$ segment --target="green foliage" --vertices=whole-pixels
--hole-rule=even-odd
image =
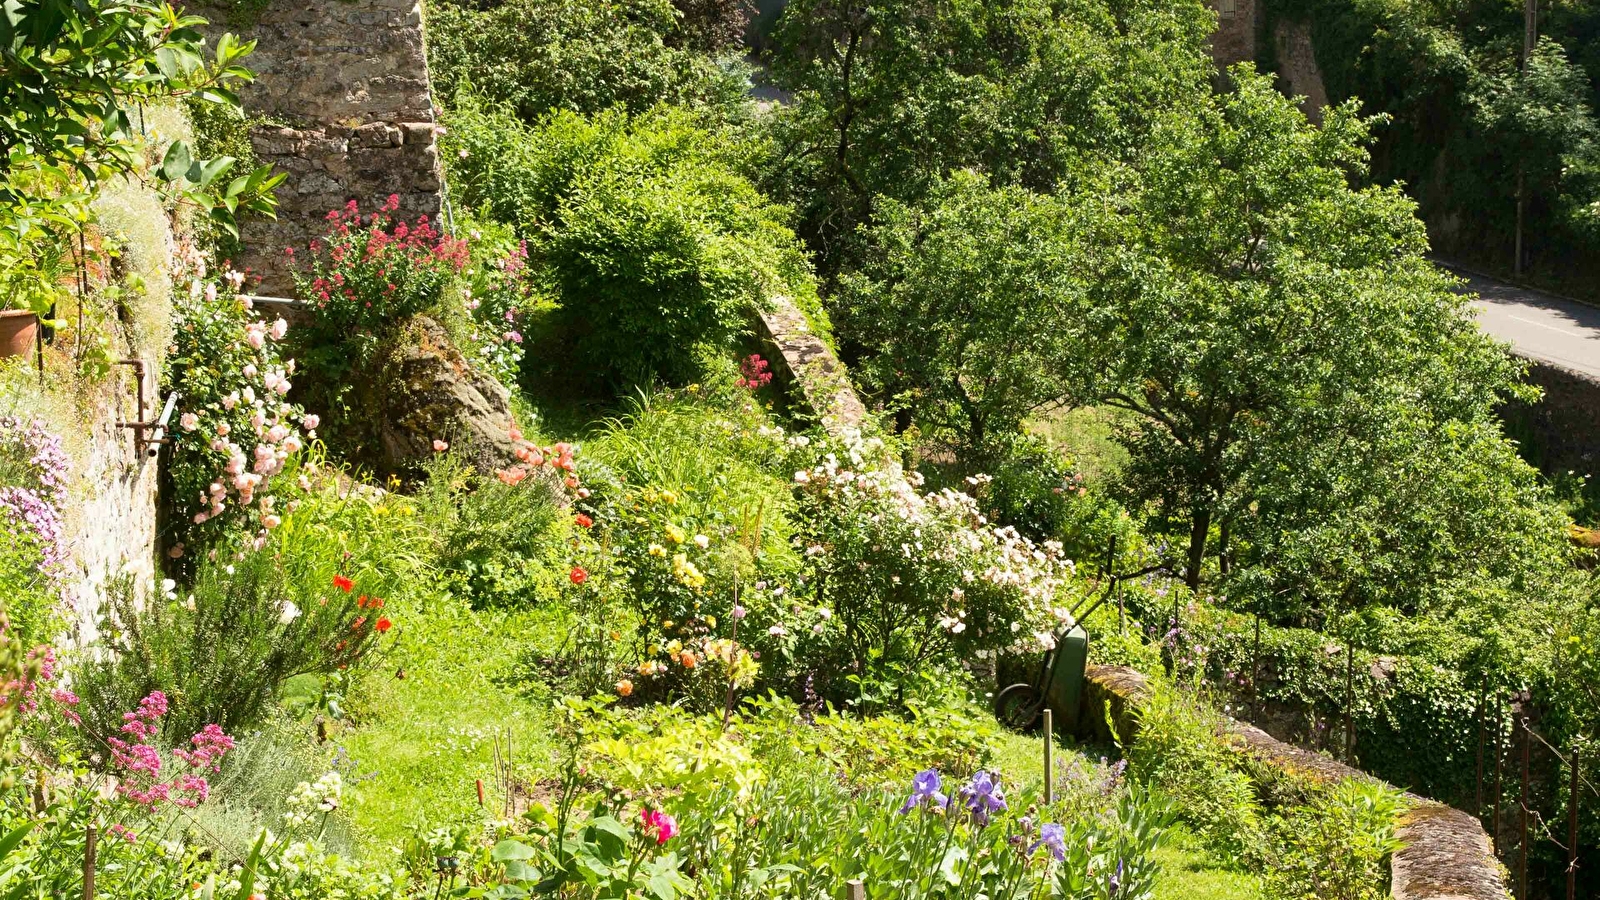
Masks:
[[[956,453],[980,465],[991,444],[1019,431],[1025,417],[1062,397],[1066,390],[1052,361],[1072,350],[1056,316],[1085,290],[1077,278],[1076,222],[1068,204],[1015,187],[993,188],[976,172],[962,171],[932,184],[920,209],[887,198],[879,204],[874,223],[865,233],[867,262],[860,271],[842,276],[834,316],[851,341],[872,349],[860,371],[873,391],[893,408],[902,408],[929,438],[950,442]]]
[[[555,113],[530,127],[475,103],[463,103],[451,117],[444,150],[457,160],[456,189],[464,205],[512,225],[529,246],[534,269],[560,306],[555,323],[562,343],[571,344],[570,373],[592,386],[647,385],[656,378],[683,385],[702,375],[705,354],[730,350],[753,311],[778,292],[792,295],[804,306],[816,304],[805,256],[776,209],[740,173],[739,163],[751,150],[725,134],[706,130],[695,114],[671,109],[633,118],[616,111],[587,118],[568,112]]]
[[[1166,109],[1186,105],[1206,90],[1211,64],[1204,48],[1214,20],[1199,2],[1103,4],[1095,0],[1061,4],[1030,0],[997,3],[915,2],[911,0],[805,0],[788,4],[777,30],[772,61],[778,82],[796,96],[774,125],[778,148],[770,179],[778,198],[796,207],[803,233],[822,257],[820,268],[829,276],[868,256],[857,242],[857,228],[874,220],[878,196],[915,203],[942,177],[969,166],[985,173],[996,186],[1019,184],[1042,192],[1078,184],[1088,176],[1091,161],[1136,157],[1152,122]]]
[[[1155,681],[1151,695],[1139,706],[1137,739],[1126,749],[1131,777],[1172,798],[1181,816],[1206,843],[1233,860],[1254,861],[1262,852],[1266,826],[1265,815],[1249,775],[1241,767],[1238,759],[1216,736],[1220,720],[1216,713],[1166,682]]]
[[[85,704],[83,716],[99,734],[113,733],[122,713],[151,691],[162,690],[172,697],[172,711],[164,724],[169,740],[186,736],[213,722],[234,733],[259,721],[288,679],[301,675],[334,675],[358,664],[394,625],[384,598],[408,572],[403,553],[384,553],[396,543],[357,529],[371,529],[387,516],[385,497],[367,488],[345,493],[332,478],[320,482],[288,511],[270,546],[222,544],[216,558],[203,561],[181,597],[171,581],[162,599],[142,605],[126,584],[109,595],[114,623],[105,644],[116,655],[78,668],[77,685]]]
[[[1594,205],[1600,198],[1600,184],[1594,178],[1597,148],[1593,114],[1600,63],[1593,38],[1600,26],[1600,10],[1591,3],[1564,4],[1539,10],[1539,40],[1525,78],[1519,74],[1524,38],[1523,18],[1517,7],[1477,0],[1462,3],[1304,0],[1281,0],[1268,5],[1269,32],[1278,19],[1309,24],[1328,91],[1336,103],[1358,97],[1367,109],[1391,118],[1375,150],[1374,176],[1383,183],[1405,183],[1419,203],[1439,251],[1495,268],[1512,270],[1515,191],[1520,169],[1528,198],[1525,235],[1528,267],[1542,278],[1591,286],[1596,272],[1585,263],[1595,248]]]
[[[514,484],[474,472],[455,454],[440,454],[424,465],[425,481],[414,498],[420,520],[437,537],[438,547],[434,565],[450,580],[453,590],[477,606],[553,601],[568,577],[562,562],[568,556],[562,539],[568,530],[559,523],[560,494],[549,478],[533,477]]]
[[[1132,518],[1101,489],[1090,491],[1084,473],[1045,440],[1029,432],[996,439],[986,470],[992,480],[977,493],[980,504],[992,520],[1015,528],[1035,541],[1053,540],[1062,543],[1064,555],[1073,560],[1104,562],[1110,542],[1115,539],[1124,554],[1138,537]]]
[[[503,3],[478,3],[467,0],[448,0],[428,8],[429,69],[437,95],[452,99],[468,87],[497,102],[507,104],[523,121],[535,121],[556,108],[587,114],[619,106],[638,113],[662,103],[733,103],[741,100],[743,80],[699,52],[726,41],[728,2],[693,3],[699,15],[681,18],[671,0],[612,0],[574,4],[557,0],[513,0]]]
[[[1122,478],[1130,499],[1155,511],[1154,525],[1188,544],[1179,562],[1190,586],[1199,585],[1208,555],[1230,553],[1239,594],[1280,597],[1326,614],[1379,601],[1405,609],[1461,588],[1460,578],[1515,585],[1531,567],[1561,558],[1553,509],[1492,421],[1495,405],[1517,392],[1518,365],[1478,330],[1465,303],[1422,255],[1426,239],[1409,203],[1396,189],[1350,187],[1363,172],[1368,128],[1350,106],[1330,110],[1316,129],[1265,80],[1236,67],[1234,92],[1214,97],[1195,115],[1176,116],[1157,129],[1140,190],[1125,212],[1102,222],[1093,239],[1107,249],[1094,276],[1096,305],[1064,318],[1080,349],[1067,360],[1086,399],[1133,411],[1141,420],[1124,438],[1132,459]]]
[[[1395,819],[1403,804],[1397,792],[1385,786],[1349,780],[1319,793],[1310,805],[1290,810],[1277,827],[1278,849],[1266,870],[1268,895],[1278,900],[1380,900],[1388,895],[1388,857],[1402,845],[1395,837]]]

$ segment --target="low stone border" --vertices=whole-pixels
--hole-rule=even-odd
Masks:
[[[1398,900],[1512,900],[1502,868],[1495,856],[1488,836],[1477,819],[1458,809],[1408,793],[1410,805],[1397,821],[1397,835],[1406,845],[1393,855],[1391,866],[1392,897]],[[1111,739],[1109,718],[1124,744],[1136,739],[1138,706],[1150,693],[1146,676],[1129,667],[1090,665],[1087,672],[1080,726],[1099,740]],[[1329,783],[1352,778],[1376,782],[1372,776],[1322,755],[1280,742],[1257,727],[1228,718],[1220,737],[1234,751],[1291,776]]]
[[[761,337],[774,346],[777,354],[778,373],[796,386],[801,397],[818,416],[827,431],[836,435],[842,427],[858,428],[866,421],[867,411],[851,385],[845,368],[832,351],[811,329],[803,314],[788,296],[778,296],[770,299],[771,307],[759,313]]]

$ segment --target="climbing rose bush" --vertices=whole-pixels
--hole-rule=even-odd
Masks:
[[[171,552],[175,559],[211,545],[231,528],[255,531],[257,542],[264,544],[269,533],[281,524],[285,503],[275,479],[315,436],[320,419],[287,400],[296,370],[295,359],[283,357],[279,346],[289,332],[287,322],[279,316],[267,321],[257,318],[251,302],[236,293],[245,276],[230,270],[219,283],[192,278],[189,301],[179,307],[168,377],[169,387],[180,392],[180,414],[172,431],[171,476],[176,507],[181,514]]]

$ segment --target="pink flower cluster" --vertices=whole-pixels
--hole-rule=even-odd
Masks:
[[[135,803],[152,809],[167,800],[185,808],[195,808],[209,797],[209,784],[204,773],[218,771],[223,756],[235,747],[235,741],[213,723],[191,738],[191,749],[178,748],[173,753],[192,769],[167,781],[161,778],[162,759],[152,742],[160,732],[159,721],[168,712],[168,702],[164,693],[155,690],[141,701],[137,710],[124,713],[121,733],[132,738],[132,742],[116,737],[106,739],[112,750],[112,765],[123,773],[116,792]]]
[[[769,363],[758,354],[753,354],[742,360],[740,365],[741,375],[736,382],[737,386],[754,391],[771,383],[773,376],[769,369]]]
[[[207,446],[223,460],[218,475],[197,498],[201,508],[192,518],[196,526],[224,514],[231,499],[241,509],[257,505],[259,521],[264,533],[282,524],[272,496],[256,497],[256,491],[269,479],[283,470],[288,460],[303,449],[307,440],[313,439],[320,420],[316,415],[302,415],[297,408],[283,399],[293,386],[289,378],[295,371],[294,359],[277,366],[269,353],[259,357],[261,364],[247,363],[240,373],[246,383],[221,399],[223,411],[209,429],[214,436]],[[270,341],[281,341],[287,333],[287,323],[280,318],[271,323],[255,322],[246,325],[243,341],[256,351],[263,351]],[[254,432],[255,442],[248,449],[236,440],[242,437],[227,418],[248,412],[248,427]],[[207,431],[207,417],[191,410],[180,417],[180,428],[191,433]]]
[[[30,670],[36,664],[39,673],[36,679],[29,679],[25,674],[22,678],[0,682],[0,708],[13,704],[20,714],[30,714],[37,710],[38,703],[36,694],[41,685],[54,679],[56,663],[53,647],[47,644],[42,644],[28,651],[27,658]]]

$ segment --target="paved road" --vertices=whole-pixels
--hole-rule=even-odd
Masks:
[[[1468,279],[1463,289],[1478,294],[1476,305],[1481,326],[1494,337],[1510,342],[1518,355],[1600,379],[1600,308],[1567,300],[1533,290],[1514,286],[1451,268],[1454,273]]]

